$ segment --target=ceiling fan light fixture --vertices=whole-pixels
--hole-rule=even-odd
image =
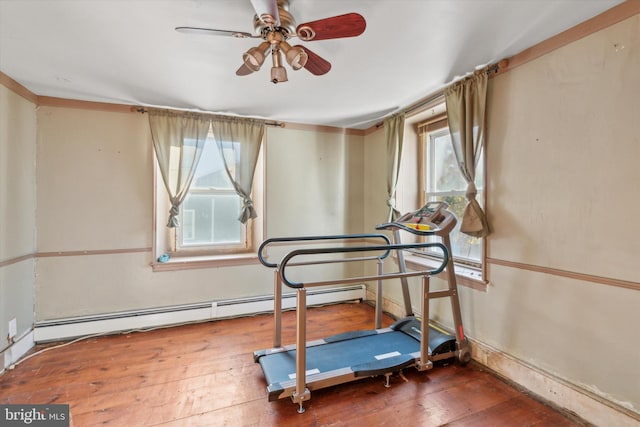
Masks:
[[[281,64],[281,57],[280,50],[278,46],[274,46],[274,49],[272,50],[273,64],[271,71],[271,81],[275,84],[288,81],[286,70]]]
[[[294,70],[298,70],[302,68],[306,65],[308,58],[307,52],[299,46],[291,47],[287,42],[281,42],[280,46],[284,52],[287,62]]]
[[[262,42],[258,47],[253,47],[243,54],[242,58],[244,63],[250,70],[254,71],[258,71],[264,62],[266,54],[270,47],[270,43],[266,42]]]
[[[286,70],[285,68],[280,66],[281,67],[272,67],[271,70],[271,81],[275,84],[288,81]]]

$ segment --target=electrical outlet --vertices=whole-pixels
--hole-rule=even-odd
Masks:
[[[9,321],[8,326],[8,338],[13,341],[17,334],[17,322],[16,318],[14,318]]]

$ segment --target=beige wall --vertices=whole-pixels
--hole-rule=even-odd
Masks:
[[[289,130],[285,128],[268,128],[266,143],[267,175],[266,179],[267,233],[268,237],[299,235],[337,234],[362,231],[362,224],[363,176],[362,172],[363,154],[363,136],[340,133],[311,131],[307,130]]]
[[[38,252],[47,254],[38,258],[36,286],[36,320],[48,320],[68,317],[272,294],[272,273],[258,264],[235,267],[208,268],[183,271],[153,272],[150,266],[152,261],[153,171],[154,163],[146,115],[42,106],[38,112]],[[338,133],[268,128],[265,148],[266,170],[266,216],[267,236],[347,233],[358,228],[361,216],[362,156],[362,136],[349,136]]]
[[[364,155],[366,161],[364,166],[365,176],[365,192],[364,224],[367,231],[374,232],[377,225],[388,222],[389,209],[387,205],[387,177],[386,144],[384,127],[381,127],[366,136]],[[418,138],[415,128],[415,124],[426,117],[430,113],[426,112],[413,117],[409,117],[405,119],[403,149],[395,197],[397,209],[402,213],[417,209],[419,201],[417,174],[418,170]],[[386,280],[382,290],[384,302],[384,310],[393,313],[397,316],[405,315],[401,285],[399,280]],[[420,279],[409,280],[416,283],[409,288],[413,307],[418,311],[420,303]],[[391,257],[385,260],[384,271],[394,271],[398,266]],[[392,234],[386,230],[381,232],[392,238]],[[375,268],[371,267],[368,274],[375,274]],[[369,284],[369,291],[374,292],[374,285]],[[370,292],[370,299],[375,297]],[[402,243],[410,243],[406,240]],[[407,239],[407,235],[402,238]]]
[[[488,265],[489,286],[486,293],[463,287],[459,290],[467,335],[496,349],[568,382],[640,413],[640,365],[638,361],[640,290],[595,283],[580,274],[640,283],[637,258],[640,251],[640,201],[638,197],[640,146],[640,16],[635,16],[491,79],[487,147],[487,212],[494,231],[488,239],[488,257],[497,261]],[[384,182],[377,172],[382,166],[384,143],[382,132],[376,132],[366,138],[364,155],[378,163],[365,166],[366,197],[365,216],[367,224],[375,223],[374,215],[384,212],[379,187]],[[556,269],[579,274],[576,279],[504,265],[504,261]],[[444,304],[432,304],[435,319],[450,323],[449,311]],[[400,293],[385,292],[385,296],[400,304]],[[414,165],[409,151],[403,157],[404,165]],[[410,198],[404,193],[401,199],[406,203]],[[412,166],[403,170],[414,174]]]
[[[32,329],[34,315],[34,272],[36,193],[36,108],[34,104],[26,100],[0,84],[0,335],[2,342],[0,349],[5,348],[9,320],[16,318],[18,338]]]
[[[131,113],[117,113],[53,107],[40,107],[38,111],[38,252],[127,249],[150,247],[152,230],[148,223],[152,213],[152,162],[151,145],[148,138],[148,127],[142,115]]]
[[[488,257],[511,261],[640,283],[637,261],[640,248],[639,231],[640,202],[636,197],[640,174],[637,161],[640,157],[640,44],[640,16],[635,16],[495,78],[492,83],[488,144],[488,214],[495,231],[488,241]],[[466,292],[463,300],[472,310],[468,330],[477,338],[543,369],[640,412],[640,367],[638,359],[640,291],[529,272],[498,265],[490,265],[489,278],[492,284],[486,294]]]
[[[466,288],[460,290],[466,332],[473,338],[522,361],[640,413],[637,311],[640,301],[639,291],[595,283],[578,276],[584,274],[639,283],[640,277],[636,269],[640,206],[636,196],[640,173],[635,163],[640,156],[640,84],[639,19],[638,15],[491,79],[489,129],[487,145],[487,211],[495,232],[488,239],[490,285],[485,293]],[[20,334],[28,330],[35,321],[265,294],[271,293],[271,273],[257,265],[153,273],[151,269],[153,160],[145,115],[41,106],[36,117],[35,106],[0,85],[0,263],[38,252],[47,254],[0,266],[0,336],[6,335],[6,322],[17,315]],[[266,236],[370,231],[387,217],[384,133],[378,130],[364,137],[329,132],[269,128],[266,145]],[[407,142],[398,198],[401,210],[412,209],[416,201],[414,142]],[[520,263],[577,273],[577,279],[530,271],[498,263]],[[446,323],[450,317],[446,310],[438,305],[433,316]],[[399,302],[399,292],[385,291],[387,299]],[[407,139],[415,138],[408,129]]]
[[[363,184],[363,136],[343,133],[336,130],[331,132],[270,127],[267,132],[266,145],[266,237],[334,235],[362,232]],[[295,280],[306,282],[313,280],[331,280],[362,275],[362,266],[353,264],[326,264],[319,266],[290,269],[290,277]],[[276,260],[293,247],[284,246],[280,248],[275,247],[268,253]]]

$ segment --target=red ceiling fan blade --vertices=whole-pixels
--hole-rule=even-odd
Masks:
[[[307,48],[298,44],[296,47],[300,47],[307,53],[308,57],[307,61],[303,68],[307,69],[310,72],[315,75],[323,75],[329,72],[331,68],[331,64],[327,61]]]
[[[296,32],[299,38],[304,41],[310,41],[340,38],[351,37],[357,36],[363,33],[366,27],[366,21],[359,13],[350,13],[342,15],[336,16],[297,25]]]

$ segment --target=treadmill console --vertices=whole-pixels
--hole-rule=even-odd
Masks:
[[[435,235],[448,234],[453,228],[457,221],[454,214],[448,210],[448,204],[445,202],[429,202],[417,210],[403,215],[395,221],[387,224],[383,224],[377,227],[379,229],[402,229],[418,235]]]

